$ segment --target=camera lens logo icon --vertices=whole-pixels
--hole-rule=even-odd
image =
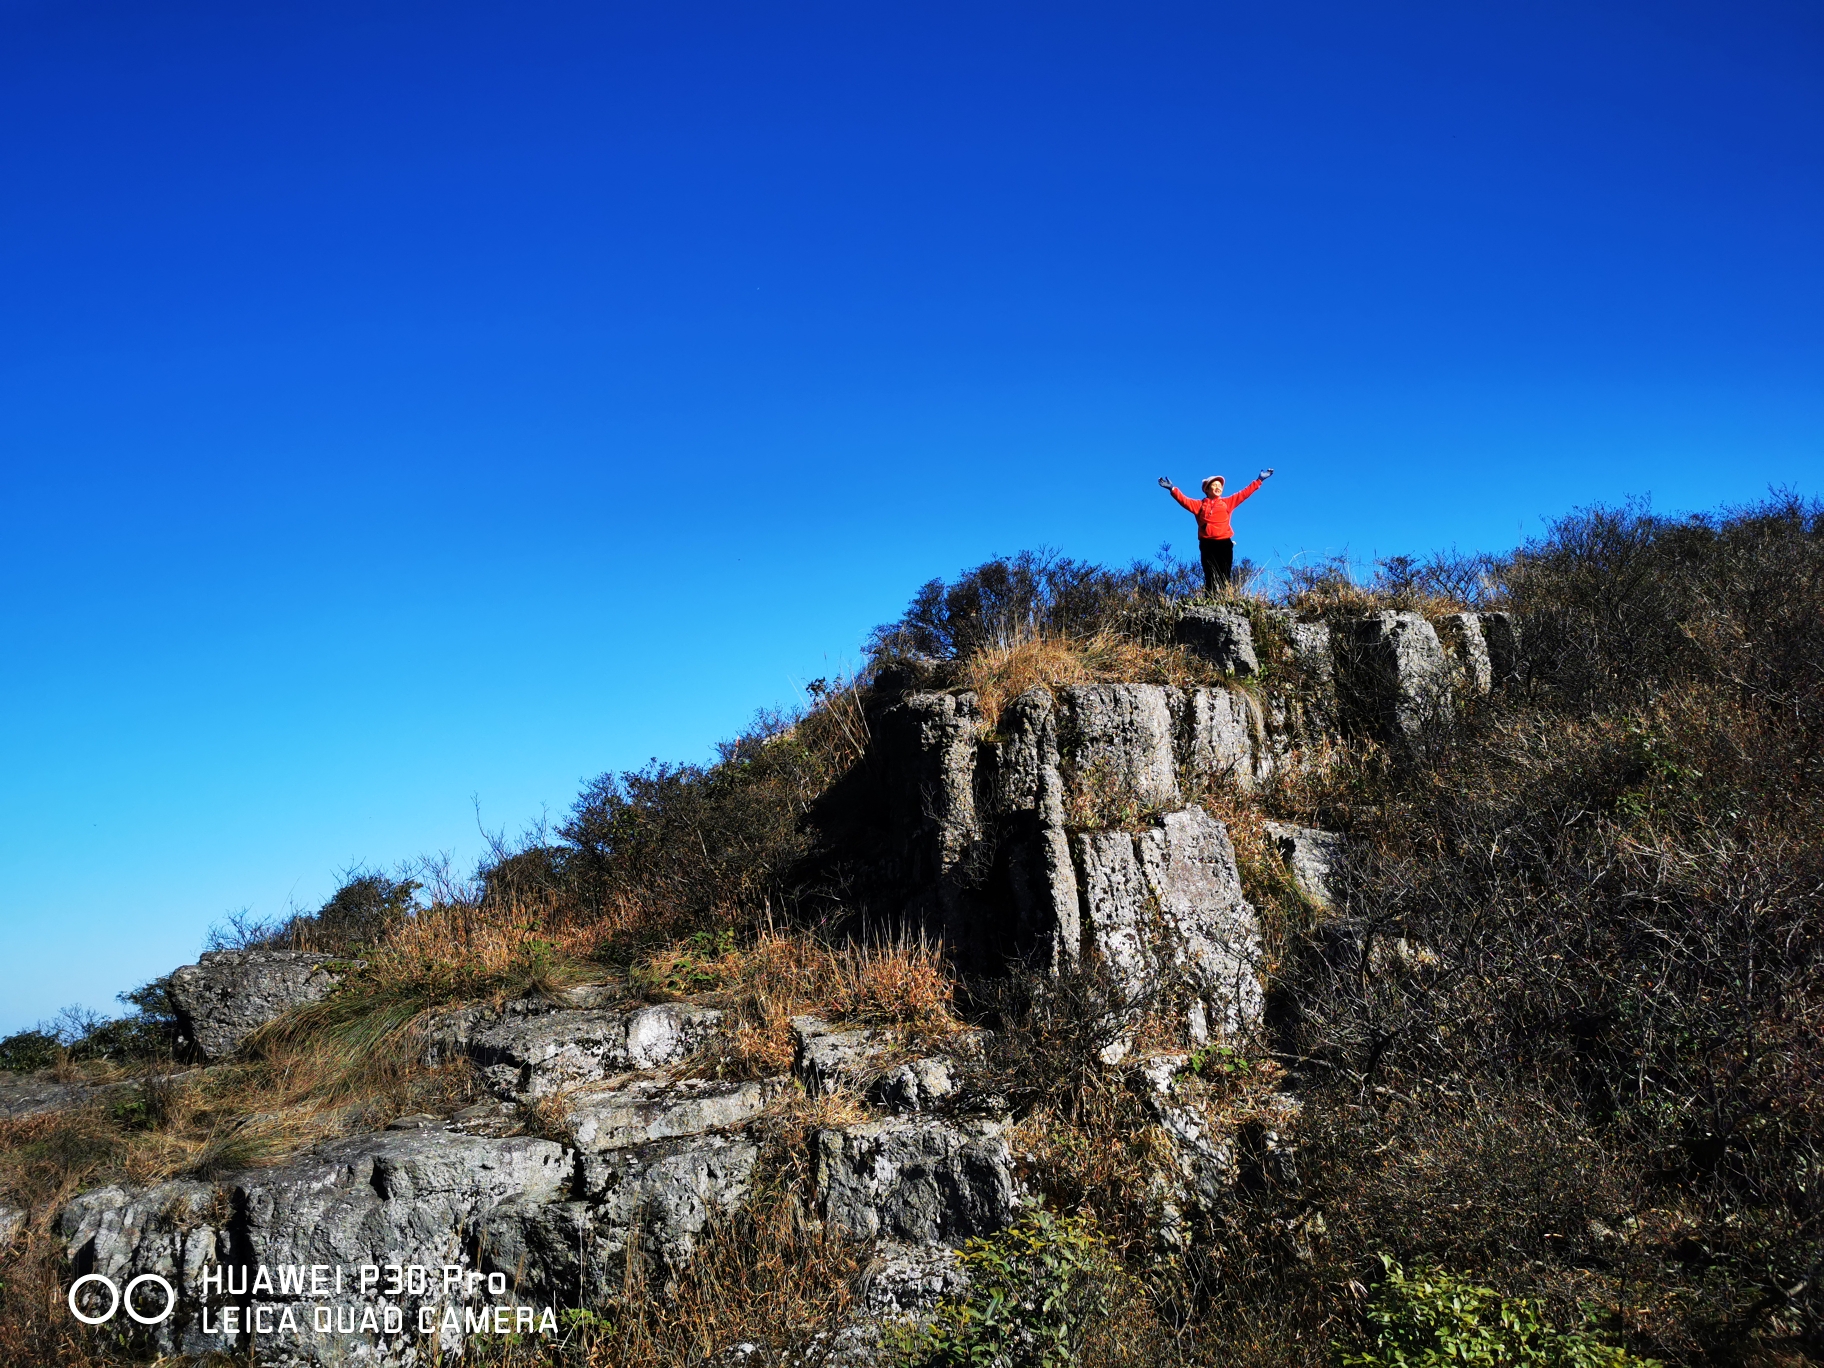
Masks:
[[[77,1320],[92,1326],[109,1322],[123,1306],[131,1319],[143,1325],[156,1325],[168,1318],[175,1308],[176,1300],[174,1289],[164,1278],[156,1274],[142,1274],[129,1281],[123,1291],[114,1281],[104,1275],[92,1273],[78,1278],[70,1287],[67,1300],[70,1311]],[[78,1293],[91,1282],[106,1289],[109,1300],[107,1310],[99,1315],[86,1314],[78,1305]],[[135,1293],[141,1286],[153,1283],[164,1292],[164,1308],[153,1316],[142,1315],[134,1304]]]

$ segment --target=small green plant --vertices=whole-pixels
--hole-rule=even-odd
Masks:
[[[1661,1368],[1656,1360],[1641,1358],[1603,1341],[1587,1329],[1563,1332],[1550,1324],[1536,1301],[1503,1297],[1460,1276],[1435,1268],[1420,1268],[1408,1273],[1387,1254],[1381,1256],[1387,1272],[1365,1314],[1375,1340],[1365,1353],[1338,1346],[1341,1368],[1461,1368],[1468,1364],[1494,1368]]]
[[[615,1325],[612,1319],[604,1313],[586,1308],[570,1308],[559,1311],[559,1319],[562,1329],[571,1343],[587,1345],[610,1339],[615,1333]]]
[[[944,1303],[931,1323],[912,1334],[903,1351],[903,1361],[915,1368],[1060,1368],[1075,1361],[1089,1331],[1108,1314],[1111,1289],[1121,1270],[1091,1217],[1057,1217],[1041,1209],[995,1235],[973,1239],[965,1245],[960,1258],[972,1278],[968,1295]]]
[[[630,974],[630,982],[635,991],[650,996],[679,996],[712,990],[721,985],[723,974],[716,962],[731,954],[736,949],[733,929],[714,931],[700,931],[687,938],[667,960],[658,964],[635,967]]]
[[[1212,1076],[1219,1075],[1239,1077],[1248,1075],[1253,1067],[1245,1056],[1230,1046],[1221,1044],[1212,1044],[1201,1048],[1192,1053],[1188,1067],[1191,1072],[1200,1076]]]

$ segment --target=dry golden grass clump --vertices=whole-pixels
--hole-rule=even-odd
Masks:
[[[1031,688],[1117,682],[1164,684],[1186,689],[1223,681],[1222,672],[1183,647],[1146,645],[1109,629],[1088,636],[1036,635],[1008,644],[987,646],[958,664],[958,685],[975,693],[987,727],[992,730],[1006,705]]]
[[[801,1014],[901,1028],[911,1037],[946,1036],[961,1027],[954,1009],[956,986],[939,947],[916,938],[832,945],[802,934],[767,930],[746,946],[709,941],[709,956],[693,956],[689,943],[657,953],[632,973],[634,981],[658,979],[669,986],[647,996],[674,996],[677,989],[690,987],[734,1013],[735,1026],[714,1068],[732,1075],[760,1077],[782,1073],[790,1067],[795,1048],[789,1022]]]

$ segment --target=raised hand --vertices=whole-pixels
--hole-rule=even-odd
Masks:
[[[1173,486],[1169,478],[1162,476],[1157,481],[1160,487],[1169,491]]]
[[[1274,468],[1268,468],[1259,472],[1259,479],[1264,480],[1271,477],[1274,473]]]

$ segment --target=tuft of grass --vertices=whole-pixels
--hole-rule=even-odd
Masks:
[[[1157,683],[1186,689],[1224,682],[1225,676],[1209,663],[1180,645],[1147,645],[1109,627],[1086,636],[1035,634],[984,646],[957,664],[958,686],[974,692],[987,728],[992,731],[1006,705],[1031,688],[1118,682]]]
[[[962,1028],[955,1009],[956,986],[938,945],[912,938],[832,945],[805,934],[765,931],[744,947],[732,947],[712,958],[692,961],[691,972],[713,987],[703,1000],[720,1004],[733,1015],[733,1028],[709,1066],[726,1076],[761,1077],[779,1074],[790,1067],[796,1043],[789,1026],[794,1016],[809,1015],[903,1029],[910,1037],[942,1037]],[[654,956],[661,963],[677,964],[674,951]]]

